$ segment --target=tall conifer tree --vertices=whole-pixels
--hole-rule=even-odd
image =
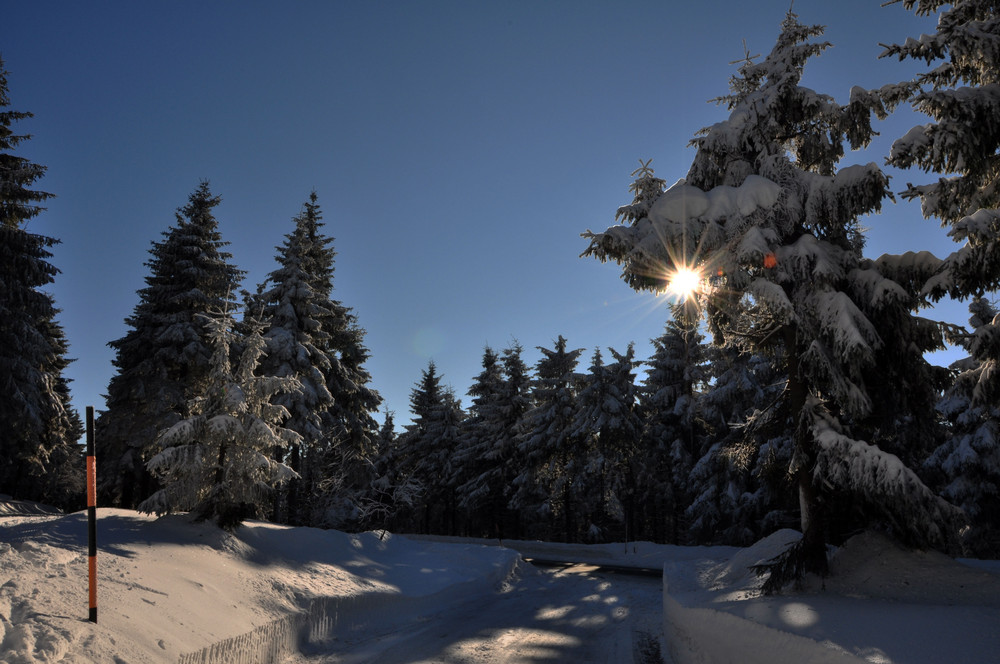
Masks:
[[[305,482],[297,480],[290,482],[286,492],[278,495],[279,501],[274,516],[279,521],[300,524],[309,521],[304,518],[309,507],[300,503],[313,494],[315,478],[311,464],[308,471],[304,468],[303,456],[315,465],[329,428],[323,424],[334,401],[327,385],[327,378],[337,357],[331,357],[331,337],[320,321],[333,316],[328,286],[332,269],[332,251],[328,247],[330,240],[321,236],[319,230],[321,216],[314,191],[300,213],[293,219],[294,227],[278,250],[276,259],[280,266],[268,275],[269,290],[262,286],[250,306],[260,310],[244,312],[248,316],[259,319],[266,327],[264,335],[269,345],[257,371],[262,375],[294,378],[300,382],[301,389],[276,395],[276,403],[289,411],[290,417],[285,426],[301,435],[301,443],[275,450],[277,461],[285,461]],[[289,459],[281,458],[287,450]]]
[[[370,479],[369,471],[376,454],[377,423],[373,417],[383,399],[371,386],[371,376],[365,366],[370,354],[364,343],[365,332],[352,310],[334,297],[334,279],[335,261],[334,239],[323,232],[322,213],[316,192],[312,192],[295,220],[298,261],[314,307],[310,325],[315,325],[314,348],[326,359],[320,370],[331,400],[319,413],[322,434],[311,451],[311,458],[302,462],[304,490],[313,492],[321,484],[326,487],[311,510],[302,508],[299,521],[329,524],[340,521],[355,510],[356,498],[361,495]]]
[[[946,291],[961,298],[1000,289],[1000,91],[1000,39],[1000,10],[994,0],[894,0],[920,15],[939,13],[936,33],[906,40],[904,44],[887,46],[881,57],[918,60],[934,66],[911,81],[882,88],[881,93],[891,106],[908,101],[918,111],[930,116],[932,122],[914,127],[894,142],[888,163],[901,168],[917,168],[939,174],[936,182],[907,186],[902,197],[920,200],[925,217],[936,217],[949,228],[949,235],[964,246],[946,260],[946,278],[927,285],[937,296]]]
[[[70,407],[67,385],[63,372],[69,362],[64,332],[56,320],[57,311],[52,296],[40,289],[53,282],[58,271],[49,261],[52,256],[50,250],[59,240],[27,231],[26,224],[44,209],[41,204],[53,195],[30,188],[44,175],[45,168],[13,153],[14,149],[31,136],[14,134],[13,123],[32,117],[32,113],[10,110],[6,68],[0,59],[0,377],[0,418],[4,423],[5,434],[0,438],[0,452],[5,460],[0,473],[0,490],[22,498],[49,501],[65,507],[71,506],[80,487],[78,466],[80,458],[76,443],[82,432],[78,415]]]
[[[913,80],[881,89],[890,104],[908,102],[932,121],[915,127],[894,142],[888,163],[901,168],[916,168],[937,174],[937,181],[907,186],[901,196],[920,200],[924,217],[937,217],[960,247],[938,263],[923,261],[918,275],[926,279],[922,292],[936,299],[948,295],[962,299],[972,297],[973,334],[955,333],[952,340],[969,351],[970,357],[955,366],[962,370],[942,407],[951,424],[947,438],[935,452],[929,464],[947,475],[946,495],[963,505],[972,521],[969,543],[979,553],[1000,550],[995,527],[996,511],[996,459],[1000,452],[996,432],[1000,427],[996,405],[1000,400],[1000,321],[984,295],[1000,290],[1000,38],[1000,8],[991,0],[901,0],[904,7],[922,15],[939,14],[935,33],[888,46],[882,56],[921,61],[932,67]]]
[[[536,365],[535,377],[532,386],[532,406],[525,414],[519,427],[518,452],[523,464],[514,482],[511,506],[520,511],[526,522],[545,523],[550,532],[557,532],[557,520],[561,521],[563,538],[570,542],[579,539],[577,511],[579,500],[577,476],[582,470],[583,459],[580,438],[573,435],[580,378],[575,369],[583,349],[567,350],[567,341],[560,334],[553,349],[538,347],[543,356]]]
[[[826,544],[832,535],[831,516],[844,517],[838,500],[849,499],[862,525],[874,519],[890,527],[898,537],[914,543],[951,549],[955,544],[957,510],[935,496],[901,460],[864,440],[883,406],[866,390],[866,379],[878,371],[890,377],[923,370],[921,352],[939,347],[942,339],[924,326],[922,337],[908,329],[898,333],[885,321],[910,320],[916,297],[890,277],[899,276],[898,260],[887,265],[864,259],[860,217],[878,211],[887,194],[887,178],[875,164],[837,168],[846,144],[860,148],[872,137],[871,112],[885,113],[877,96],[855,88],[847,106],[799,85],[805,63],[830,45],[809,41],[823,32],[821,26],[804,26],[789,11],[774,49],[761,63],[743,63],[724,102],[731,112],[728,119],[703,130],[693,144],[698,148],[687,178],[660,195],[637,222],[592,235],[587,254],[624,263],[624,278],[637,288],[655,287],[658,279],[681,267],[698,267],[708,282],[707,311],[711,329],[728,344],[779,354],[788,381],[780,407],[795,438],[791,469],[799,489],[803,539],[765,570],[771,572],[766,589],[774,590],[804,571],[826,572]],[[891,333],[925,344],[896,359],[882,350],[896,342]]]
[[[189,400],[202,393],[209,375],[212,347],[204,314],[235,309],[232,301],[244,273],[229,262],[230,258],[213,213],[221,198],[211,194],[207,181],[201,183],[177,212],[175,225],[163,233],[163,240],[152,244],[145,287],[138,291],[139,302],[126,322],[129,328],[125,336],[108,344],[115,352],[113,363],[117,371],[108,385],[107,410],[99,417],[98,428],[103,450],[98,457],[102,502],[135,507],[156,489],[146,468],[149,449],[159,432],[187,415]]]

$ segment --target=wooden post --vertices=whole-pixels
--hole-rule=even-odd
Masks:
[[[86,441],[87,445],[86,456],[87,486],[88,527],[89,615],[89,621],[97,624],[97,569],[96,520],[96,465],[94,435],[94,410],[92,406],[86,406]]]

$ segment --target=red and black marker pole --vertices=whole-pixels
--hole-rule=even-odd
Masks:
[[[97,555],[96,532],[96,465],[94,435],[94,410],[92,406],[86,406],[86,442],[87,446],[86,455],[87,483],[88,533],[89,549],[88,553],[89,583],[89,620],[97,624]]]

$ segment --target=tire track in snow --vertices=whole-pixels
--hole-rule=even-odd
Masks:
[[[597,573],[594,567],[581,565],[528,573],[502,592],[479,595],[401,621],[399,616],[385,616],[381,635],[377,617],[369,628],[331,640],[323,653],[293,658],[288,662],[315,664],[438,664],[516,664],[541,661],[580,664],[620,664],[634,661],[643,664],[659,661],[662,591],[661,580]],[[386,632],[386,626],[396,623],[396,631]]]

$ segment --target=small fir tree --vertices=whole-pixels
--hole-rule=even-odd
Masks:
[[[213,348],[209,374],[201,396],[195,398],[184,411],[188,414],[158,436],[157,445],[160,449],[148,462],[149,470],[161,480],[162,488],[138,506],[141,511],[163,514],[176,510],[191,510],[199,520],[214,519],[221,528],[236,529],[245,519],[259,516],[269,502],[274,487],[295,477],[292,468],[272,458],[275,447],[286,448],[300,441],[301,435],[280,425],[290,416],[287,408],[271,402],[276,395],[300,389],[302,384],[293,377],[261,376],[256,374],[266,350],[266,341],[256,327],[243,342],[242,354],[236,367],[231,367],[230,354],[237,341],[230,315],[210,317],[205,321]]]
[[[501,539],[518,536],[519,522],[517,513],[508,507],[514,478],[522,466],[517,447],[518,426],[530,405],[529,395],[530,377],[522,356],[523,348],[515,341],[498,356],[489,349],[484,354],[482,372],[468,393],[474,397],[466,427],[466,437],[463,442],[461,459],[467,479],[458,488],[461,506],[471,511],[471,532],[478,532]]]
[[[940,479],[945,497],[963,509],[970,519],[970,528],[964,539],[972,554],[981,557],[995,557],[1000,551],[1000,392],[995,391],[997,382],[988,375],[994,370],[988,360],[984,362],[977,358],[990,355],[986,348],[1000,346],[1000,315],[996,306],[984,298],[975,298],[970,305],[972,333],[962,343],[971,355],[951,365],[958,373],[954,384],[944,395],[937,408],[949,423],[950,435],[926,462],[926,466]]]
[[[461,424],[464,418],[460,403],[455,397],[451,388],[441,384],[442,376],[438,374],[434,362],[430,361],[418,384],[411,392],[411,412],[414,418],[400,439],[403,472],[423,489],[418,517],[421,531],[441,533],[455,530],[457,505],[454,482],[454,455],[461,442]]]
[[[640,389],[643,425],[640,443],[643,454],[649,461],[640,461],[637,468],[640,502],[645,506],[657,540],[679,543],[685,540],[684,512],[690,501],[691,488],[689,478],[705,430],[698,412],[698,395],[707,377],[706,358],[702,335],[689,307],[685,304],[672,306],[672,318],[666,323],[663,335],[651,341],[655,350],[647,363],[648,370]]]
[[[399,437],[396,435],[392,411],[386,411],[384,422],[376,438],[376,452],[371,464],[371,478],[362,491],[358,500],[359,524],[365,528],[393,529],[398,515],[413,510],[423,492],[423,487],[406,472],[404,466],[400,461]],[[405,527],[400,520],[395,528]]]
[[[490,513],[481,518],[478,511],[495,501],[497,489],[502,494],[502,487],[492,486],[488,479],[492,477],[495,470],[495,460],[489,456],[495,447],[502,423],[500,408],[504,382],[499,355],[489,345],[483,350],[482,369],[467,393],[473,398],[464,424],[462,440],[454,456],[458,502],[465,509],[470,511],[471,529],[489,533],[493,526],[483,521],[495,521]]]

